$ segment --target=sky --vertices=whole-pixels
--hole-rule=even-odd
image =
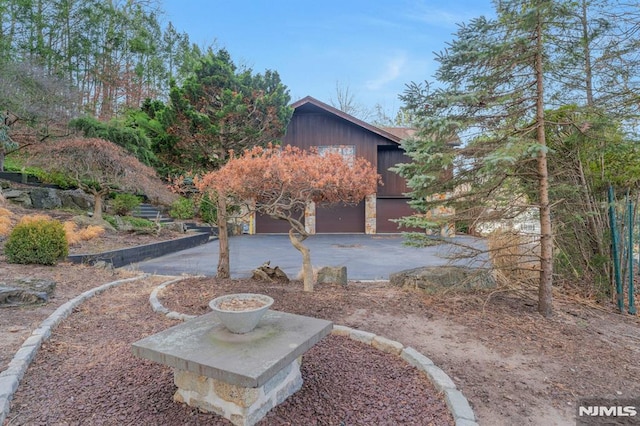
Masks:
[[[451,0],[447,1],[419,0],[306,0],[159,0],[165,24],[170,21],[179,32],[186,32],[194,44],[227,49],[236,64],[247,66],[259,74],[268,69],[277,71],[283,84],[287,86],[293,102],[306,96],[311,96],[325,103],[337,105],[337,87],[353,96],[354,104],[372,111],[377,103],[388,113],[392,117],[402,105],[398,97],[410,82],[432,81],[437,65],[434,52],[442,52],[453,38],[458,24],[483,15],[488,16],[492,14],[491,0]]]

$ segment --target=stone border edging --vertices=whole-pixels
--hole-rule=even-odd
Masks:
[[[179,277],[166,282],[165,282],[154,288],[150,295],[149,300],[153,311],[165,314],[168,318],[181,320],[185,321],[196,317],[196,315],[191,315],[180,313],[174,311],[170,311],[169,309],[162,305],[158,298],[160,291],[169,285],[182,280],[186,278],[183,277]]]
[[[424,373],[437,390],[444,394],[445,401],[453,417],[456,426],[478,426],[475,415],[468,401],[452,380],[443,370],[438,367],[427,357],[411,347],[406,347],[400,343],[369,332],[363,331],[340,325],[334,325],[331,334],[348,337],[353,340],[369,345],[383,352],[398,356],[408,363]],[[172,311],[162,305],[158,298],[159,291],[170,285],[186,278],[179,277],[161,284],[152,291],[149,299],[153,310],[173,319],[188,320],[197,316],[185,314]]]
[[[0,425],[3,424],[10,409],[10,403],[17,388],[27,369],[34,358],[42,344],[50,337],[53,330],[60,322],[71,314],[75,308],[85,301],[113,287],[129,282],[149,277],[152,274],[144,274],[139,276],[110,282],[84,292],[60,306],[32,332],[31,336],[26,339],[9,364],[8,368],[0,373]]]

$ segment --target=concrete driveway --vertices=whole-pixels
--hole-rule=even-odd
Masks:
[[[309,237],[304,243],[311,249],[311,259],[314,267],[329,266],[346,266],[349,280],[387,280],[390,273],[423,266],[445,265],[452,262],[449,258],[452,254],[461,250],[459,246],[444,244],[421,248],[410,247],[403,245],[403,239],[401,235],[320,234]],[[251,270],[270,260],[272,266],[279,266],[291,278],[297,278],[301,270],[302,259],[300,254],[291,244],[287,235],[244,235],[230,237],[230,253],[231,275],[235,278],[251,277]],[[164,275],[179,275],[183,274],[212,276],[216,274],[218,255],[218,241],[214,240],[206,244],[150,260],[130,265],[129,268],[149,273]],[[463,236],[457,236],[451,241],[480,248],[484,246],[484,240]],[[477,259],[459,259],[453,264],[479,267],[486,266],[486,254]]]

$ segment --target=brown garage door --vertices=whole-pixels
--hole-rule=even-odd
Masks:
[[[365,233],[365,204],[362,202],[355,206],[343,204],[331,207],[321,208],[316,208],[316,233]]]
[[[284,220],[280,220],[272,219],[270,216],[257,213],[256,216],[255,225],[256,229],[255,232],[260,234],[269,233],[288,233],[290,228],[289,222]],[[304,217],[302,222],[304,225]]]
[[[408,203],[409,199],[405,198],[378,198],[376,201],[376,221],[377,233],[396,233],[413,231],[417,232],[424,231],[419,229],[411,229],[403,227],[399,228],[399,224],[391,221],[391,219],[399,219],[399,218],[412,215],[415,211],[411,209]]]

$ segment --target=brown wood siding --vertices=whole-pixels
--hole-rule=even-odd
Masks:
[[[316,233],[365,233],[365,204],[362,202],[355,206],[349,205],[339,205],[331,207],[317,208],[316,213]]]
[[[379,186],[378,191],[378,196],[403,196],[410,191],[406,184],[406,180],[388,169],[400,163],[407,163],[411,162],[410,157],[406,156],[403,150],[397,147],[388,147],[384,146],[378,148],[377,172],[382,176],[383,185]]]
[[[414,214],[415,212],[408,204],[409,199],[405,198],[378,198],[376,201],[376,233],[389,233],[412,232],[424,232],[424,230],[412,228],[399,227],[399,224],[391,221],[391,219],[397,219]]]
[[[354,145],[356,149],[356,156],[367,159],[373,166],[377,167],[377,145],[395,145],[394,142],[334,115],[326,113],[301,113],[295,112],[287,128],[287,132],[283,139],[283,144],[289,144],[307,150],[313,147],[335,145]]]

